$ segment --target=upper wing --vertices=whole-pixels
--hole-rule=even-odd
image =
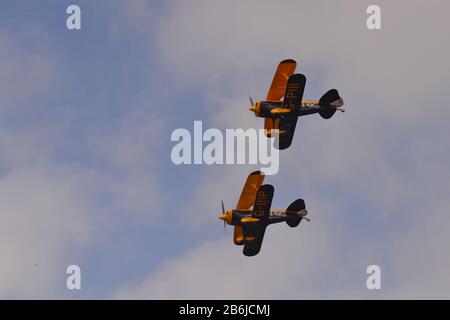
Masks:
[[[253,240],[246,240],[245,243],[243,250],[243,254],[246,256],[252,256],[257,255],[260,251],[262,244],[265,232],[266,227],[264,226],[255,226],[253,227],[243,227],[243,230],[245,238],[247,239],[251,238]]]
[[[295,74],[290,76],[286,87],[286,91],[284,95],[283,104],[283,109],[289,109],[290,111],[299,110],[302,100],[306,82],[306,77],[302,74]]]
[[[267,184],[260,187],[257,192],[255,201],[252,214],[252,217],[257,218],[263,221],[267,221],[270,213],[271,204],[274,192],[274,188],[271,184]]]
[[[256,224],[252,225],[246,225],[242,227],[244,239],[244,245],[243,254],[247,256],[253,256],[259,253],[262,243],[270,212],[270,209],[274,191],[274,189],[272,185],[267,184],[260,187],[257,191],[252,214],[252,217],[260,219]]]
[[[278,141],[278,148],[281,150],[288,148],[291,144],[293,138],[298,117],[298,111],[302,102],[303,95],[305,86],[306,80],[305,76],[301,74],[293,74],[289,79],[287,84],[286,91],[283,102],[283,108],[291,110],[291,112],[284,114],[280,119],[278,126],[280,132],[277,137]]]
[[[246,210],[250,208],[255,202],[256,195],[257,191],[263,182],[264,178],[264,174],[260,171],[255,171],[250,174],[247,179],[238,202],[235,209],[242,210]]]
[[[296,66],[296,62],[291,59],[281,61],[276,71],[270,88],[267,95],[266,100],[278,101],[284,96],[287,82],[290,76],[294,73]]]

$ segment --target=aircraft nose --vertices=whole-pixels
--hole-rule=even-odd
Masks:
[[[219,219],[222,220],[226,220],[227,216],[226,214],[223,214],[219,216]]]

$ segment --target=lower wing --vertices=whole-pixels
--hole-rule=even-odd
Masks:
[[[243,229],[241,226],[235,226],[234,229],[233,241],[235,245],[242,245],[244,244]]]
[[[278,139],[278,144],[276,142],[275,145],[276,146],[278,145],[278,149],[282,150],[287,148],[291,145],[293,137],[295,132],[296,124],[298,119],[297,115],[293,112],[293,113],[287,115],[280,119],[279,128],[279,135],[276,136],[276,139]]]
[[[243,227],[244,237],[244,243],[243,254],[246,256],[253,256],[257,255],[260,251],[262,244],[265,232],[266,226],[253,226],[251,227],[247,226]]]

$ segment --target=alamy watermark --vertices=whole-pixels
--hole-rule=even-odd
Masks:
[[[81,290],[81,268],[77,265],[69,265],[66,270],[66,274],[70,275],[66,278],[66,288],[69,290]]]
[[[370,275],[367,279],[366,281],[366,285],[369,290],[373,290],[375,289],[380,290],[381,288],[381,268],[377,265],[369,265],[366,270],[366,273]]]
[[[69,5],[66,10],[66,13],[69,15],[66,20],[66,26],[68,30],[80,30],[81,28],[81,8],[77,5]]]
[[[224,135],[221,130],[214,128],[209,128],[203,132],[203,126],[202,121],[194,121],[193,135],[189,130],[182,128],[175,129],[171,135],[171,142],[179,142],[172,147],[171,155],[171,159],[173,163],[177,165],[204,164],[209,165],[220,164],[252,164],[261,166],[260,170],[267,175],[273,175],[277,173],[279,169],[279,158],[278,141],[277,137],[269,138],[265,136],[264,129],[226,129]]]
[[[376,5],[371,5],[367,7],[366,13],[369,15],[366,21],[366,25],[369,30],[378,30],[382,29],[381,24],[381,10],[380,6]]]

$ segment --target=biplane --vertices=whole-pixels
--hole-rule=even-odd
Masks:
[[[250,96],[251,105],[248,109],[256,114],[256,116],[265,118],[264,126],[266,136],[271,137],[273,133],[277,133],[279,138],[278,149],[285,149],[290,146],[293,138],[298,117],[311,114],[318,113],[322,118],[327,119],[331,118],[337,110],[344,112],[343,105],[343,101],[336,89],[332,89],[325,93],[318,101],[314,100],[302,100],[306,81],[304,74],[294,74],[297,63],[291,59],[287,59],[279,63],[265,101],[256,100],[256,104]]]
[[[243,254],[247,256],[253,256],[259,253],[267,226],[271,224],[285,221],[291,227],[297,227],[302,219],[310,220],[306,217],[307,214],[304,199],[298,199],[291,203],[286,210],[271,209],[271,205],[274,192],[274,187],[269,184],[262,185],[264,178],[264,174],[260,171],[255,171],[250,174],[247,179],[235,209],[231,209],[226,211],[222,200],[222,213],[218,218],[224,221],[224,227],[228,224],[234,226],[233,242],[237,245],[243,245]]]

